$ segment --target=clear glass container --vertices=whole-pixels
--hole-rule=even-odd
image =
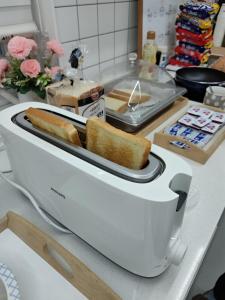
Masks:
[[[133,132],[137,130],[146,123],[158,113],[174,102],[179,96],[183,95],[186,91],[184,88],[177,87],[173,78],[165,70],[141,60],[137,60],[135,54],[131,54],[127,62],[116,64],[109,68],[102,71],[99,76],[99,81],[104,87],[105,92],[106,114],[107,121],[124,130],[129,132]]]

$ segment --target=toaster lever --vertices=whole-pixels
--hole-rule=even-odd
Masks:
[[[177,212],[181,209],[187,198],[187,192],[179,190],[174,191],[179,195],[179,197],[176,209]]]

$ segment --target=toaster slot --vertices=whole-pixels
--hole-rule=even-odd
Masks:
[[[139,170],[135,170],[124,167],[106,159],[100,156],[85,149],[86,132],[86,128],[84,124],[78,121],[57,113],[50,111],[48,111],[55,114],[70,121],[74,125],[78,131],[81,141],[82,147],[75,145],[57,137],[36,127],[29,121],[24,112],[19,113],[12,118],[12,122],[13,122],[20,127],[34,135],[56,146],[65,151],[102,169],[110,173],[119,177],[133,182],[144,183],[149,182],[153,180],[162,174],[165,168],[165,164],[158,156],[153,153],[149,153],[148,161],[146,165],[143,169]]]
[[[55,115],[62,117],[60,118],[64,118],[68,121],[69,120],[74,126],[77,129],[78,133],[82,146],[83,147],[85,148],[86,146],[86,126],[82,123],[78,121],[75,122],[73,119],[63,117],[63,116],[59,114],[54,112]],[[33,128],[34,128],[31,122],[25,114],[24,117],[25,121],[30,123]],[[45,131],[40,128],[37,129],[44,134],[47,132]],[[46,133],[49,135],[53,137],[56,137],[55,135],[50,133]],[[46,110],[48,112],[53,113],[52,111]],[[66,141],[62,140],[66,143],[68,142]],[[24,127],[25,126],[26,124],[24,123]],[[58,140],[60,137],[57,137]],[[26,129],[25,127],[24,129]]]

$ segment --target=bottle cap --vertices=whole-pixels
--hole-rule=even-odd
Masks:
[[[147,39],[155,39],[155,31],[148,31],[147,34]]]

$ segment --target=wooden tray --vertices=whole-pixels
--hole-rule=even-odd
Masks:
[[[134,133],[136,135],[145,136],[147,135],[174,114],[187,105],[188,101],[188,99],[182,96],[181,96],[171,105],[167,108],[158,114],[145,126],[138,131]]]
[[[204,164],[218,147],[223,141],[225,137],[225,126],[223,126],[206,145],[205,147],[201,148],[182,138],[183,137],[172,136],[168,134],[164,133],[164,129],[157,133],[155,133],[153,143],[154,143],[160,146],[169,150],[177,153],[202,164]],[[188,147],[188,149],[186,149],[180,148],[170,143],[174,141],[179,141],[185,143]],[[207,108],[214,111],[223,112],[222,110],[214,108],[214,107],[203,105],[199,105],[199,106]],[[177,122],[175,119],[171,124],[167,125],[168,126],[169,126]],[[185,114],[183,112],[179,117],[178,119],[183,115]]]
[[[0,233],[7,229],[9,229],[24,242],[50,265],[87,298],[91,300],[121,300],[121,298],[108,286],[94,273],[83,264],[79,259],[74,256],[61,245],[54,240],[35,226],[20,216],[10,211],[4,218],[0,219]],[[62,261],[64,261],[70,268],[66,268]]]

